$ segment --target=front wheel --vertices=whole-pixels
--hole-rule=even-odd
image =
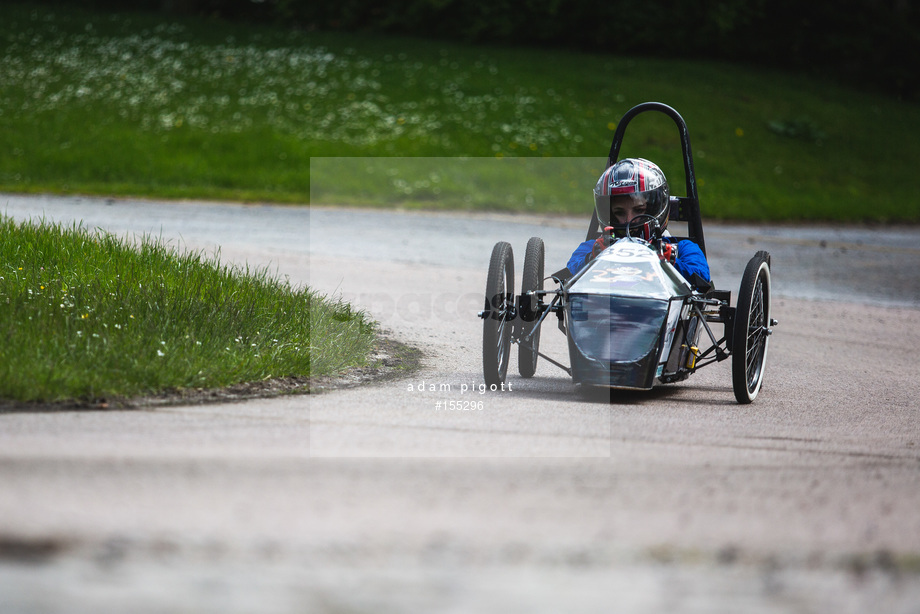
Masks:
[[[509,363],[511,339],[514,315],[514,271],[512,246],[506,242],[498,242],[493,249],[488,272],[485,299],[485,314],[483,328],[483,369],[486,386],[500,386],[505,380]]]
[[[518,366],[520,375],[525,378],[529,378],[533,376],[536,370],[540,338],[540,330],[537,325],[539,314],[538,310],[539,298],[534,296],[526,296],[529,291],[543,290],[545,251],[543,239],[533,236],[528,242],[525,255],[522,279],[522,293],[521,312],[518,319],[521,333],[518,349]],[[529,344],[523,339],[530,334]]]
[[[743,274],[734,320],[732,358],[732,367],[733,389],[737,402],[744,404],[751,403],[757,396],[763,382],[769,337],[771,333],[770,302],[771,281],[770,266],[770,255],[764,251],[759,251],[749,262]]]

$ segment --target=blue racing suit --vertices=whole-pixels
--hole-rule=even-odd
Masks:
[[[674,263],[676,269],[688,281],[695,273],[707,281],[711,281],[708,263],[701,249],[693,242],[689,240],[683,240],[677,243],[678,255]],[[591,253],[596,240],[589,240],[580,244],[573,253],[567,265],[570,272],[574,275],[586,264],[586,260]],[[667,241],[669,237],[665,237],[661,240]]]

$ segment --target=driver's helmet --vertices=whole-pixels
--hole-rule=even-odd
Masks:
[[[626,236],[627,223],[638,214],[652,215],[657,222],[658,237],[665,229],[668,221],[669,207],[669,188],[664,173],[656,164],[642,158],[628,158],[619,161],[605,171],[600,177],[595,187],[594,192],[597,215],[601,228],[612,227],[615,236],[621,237]],[[644,221],[640,220],[631,229],[630,235],[652,240],[651,219],[643,217]],[[630,219],[621,219],[624,213]]]

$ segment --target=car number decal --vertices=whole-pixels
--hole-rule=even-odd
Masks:
[[[603,254],[605,260],[627,262],[640,262],[652,260],[655,254],[646,246],[632,243],[614,245],[614,249]]]

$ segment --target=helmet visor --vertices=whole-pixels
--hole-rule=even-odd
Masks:
[[[617,195],[610,197],[610,202],[609,206],[610,214],[610,221],[612,225],[625,225],[637,216],[646,214],[648,210],[648,200],[641,194],[629,194],[625,195]]]
[[[643,192],[638,193],[615,195],[596,195],[596,208],[599,220],[603,226],[610,226],[625,228],[626,224],[639,215],[651,215],[661,222],[664,208],[663,201],[656,192]]]

